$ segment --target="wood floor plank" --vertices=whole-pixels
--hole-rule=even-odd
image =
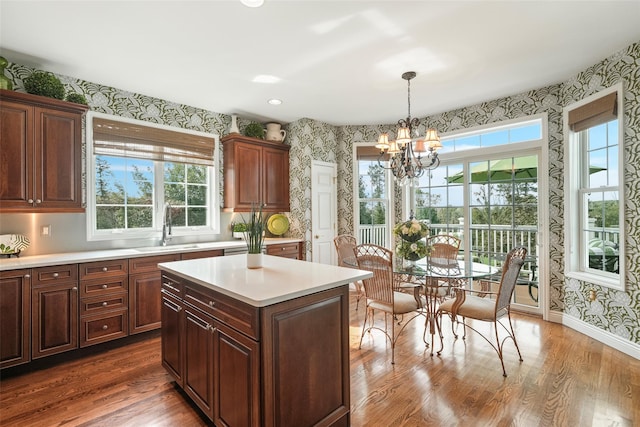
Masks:
[[[537,426],[640,426],[640,361],[611,348],[573,330],[526,315],[515,315],[514,326],[524,361],[520,363],[514,345],[508,342],[505,347],[505,366],[509,377],[504,378],[498,358],[494,350],[474,332],[468,331],[466,340],[453,338],[450,320],[444,320],[444,350],[440,356],[431,356],[422,338],[425,320],[418,318],[409,324],[397,344],[395,365],[390,364],[391,348],[385,336],[378,330],[364,336],[362,348],[358,349],[364,312],[363,305],[355,312],[355,296],[352,300],[350,328],[351,400],[351,421],[353,426]],[[4,427],[201,426],[207,425],[205,418],[173,382],[160,364],[160,339],[157,331],[95,347],[94,351],[82,351],[46,358],[25,367],[17,367],[2,371],[0,382],[0,425]]]

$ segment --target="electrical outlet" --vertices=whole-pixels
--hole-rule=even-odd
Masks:
[[[41,225],[40,235],[44,237],[50,237],[51,235],[51,225],[43,225],[42,227]]]

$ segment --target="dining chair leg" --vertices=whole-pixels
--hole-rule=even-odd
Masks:
[[[519,356],[519,361],[522,362],[523,360],[520,350],[518,345],[513,327],[512,321],[510,315],[510,309],[507,313],[508,321],[509,321],[510,331],[511,337],[513,340]]]
[[[372,323],[370,322],[373,320],[368,318],[373,315],[372,314],[373,310],[368,307],[366,308],[367,312],[364,317],[363,327],[361,335],[361,337],[359,345],[359,349],[361,349],[362,341],[364,336],[367,331],[370,331]],[[369,322],[370,326],[367,330],[367,326],[368,320],[372,320]]]

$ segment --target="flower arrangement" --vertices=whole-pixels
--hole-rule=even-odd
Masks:
[[[410,220],[396,224],[393,229],[393,232],[399,239],[396,249],[396,255],[404,259],[411,261],[416,261],[427,256],[428,252],[428,248],[422,239],[427,236],[429,231],[427,225],[424,223],[412,218]]]
[[[414,242],[410,242],[401,240],[396,248],[396,254],[402,258],[408,260],[412,261],[416,261],[425,257],[426,257],[428,253],[428,249],[424,241],[420,240]]]
[[[266,228],[266,220],[263,214],[262,208],[262,204],[259,204],[257,210],[255,205],[252,205],[249,221],[246,221],[243,216],[242,220],[246,227],[244,233],[249,255],[250,254],[258,254],[262,253],[262,249],[264,238],[264,232]]]
[[[427,236],[429,231],[426,224],[415,219],[410,219],[410,220],[396,224],[393,229],[393,233],[404,241],[411,242],[416,242],[423,238]]]

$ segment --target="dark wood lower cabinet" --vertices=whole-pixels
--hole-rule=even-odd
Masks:
[[[31,283],[31,269],[0,272],[0,368],[4,368],[30,362],[30,343],[31,315],[30,311],[31,303],[30,291]]]
[[[162,299],[162,364],[207,417],[218,426],[348,426],[350,421],[349,374],[348,287],[344,286],[261,308],[253,307],[237,300],[234,306],[228,296],[219,294],[211,289],[163,272]]]
[[[129,334],[135,334],[159,328],[161,323],[161,308],[160,304],[161,284],[161,275],[160,271],[131,275],[129,278],[129,313],[130,317]]]
[[[32,359],[38,358],[78,348],[78,321],[79,317],[78,302],[78,286],[76,281],[71,283],[51,284],[40,286],[33,286],[32,291]]]

